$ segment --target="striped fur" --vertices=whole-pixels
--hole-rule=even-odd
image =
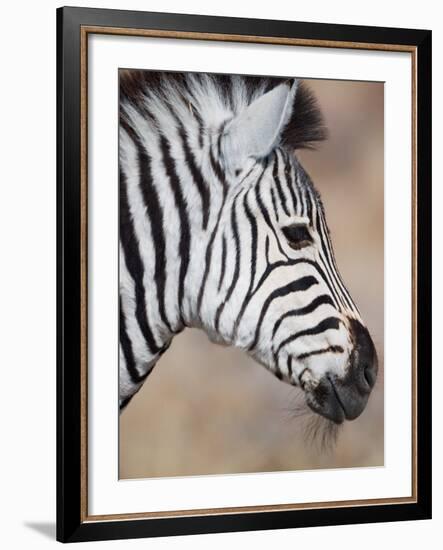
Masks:
[[[213,341],[245,350],[283,381],[302,387],[308,395],[326,373],[343,378],[347,374],[355,342],[349,323],[363,321],[338,272],[321,200],[309,177],[293,152],[326,137],[317,104],[303,83],[271,78],[121,71],[120,82],[120,403],[122,408],[138,390],[176,333],[188,326],[202,328]],[[282,112],[278,121],[266,120],[266,113]]]

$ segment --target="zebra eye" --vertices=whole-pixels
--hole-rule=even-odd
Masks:
[[[298,250],[312,244],[312,238],[307,226],[305,225],[300,224],[296,225],[293,225],[281,228],[287,240],[289,245],[294,249]]]

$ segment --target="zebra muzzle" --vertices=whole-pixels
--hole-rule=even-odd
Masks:
[[[307,403],[314,412],[340,425],[345,420],[354,420],[363,412],[376,381],[378,366],[377,356],[374,345],[366,328],[357,321],[351,321],[351,328],[354,344],[346,374],[342,377],[329,371],[318,380],[309,380],[308,376],[304,376],[305,382],[302,386],[305,391]]]

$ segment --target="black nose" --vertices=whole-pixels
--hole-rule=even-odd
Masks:
[[[367,329],[359,321],[352,320],[350,324],[353,346],[347,371],[344,377],[340,377],[335,374],[327,373],[312,391],[307,394],[307,402],[312,410],[338,424],[342,423],[345,419],[352,420],[358,417],[365,408],[371,391],[375,383],[378,369],[378,362],[375,347]]]

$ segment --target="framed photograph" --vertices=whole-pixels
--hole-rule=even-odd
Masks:
[[[431,31],[78,8],[60,8],[57,13],[58,133],[58,406],[57,539],[66,542],[431,518]]]

